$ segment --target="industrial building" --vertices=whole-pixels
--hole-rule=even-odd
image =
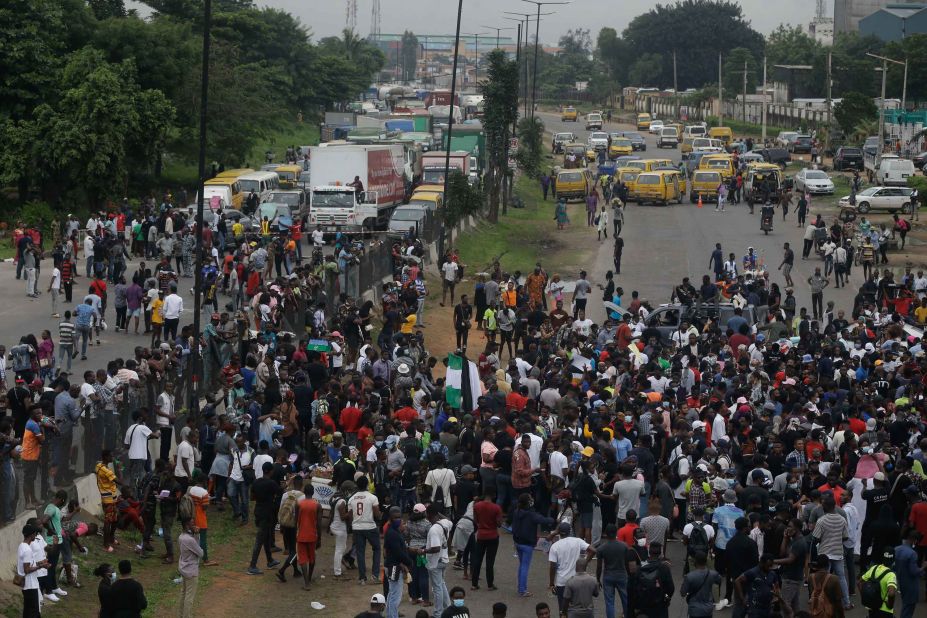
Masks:
[[[860,22],[864,18],[891,5],[919,4],[918,0],[834,0],[834,30],[835,34],[858,31]]]
[[[860,34],[874,36],[886,42],[897,41],[913,34],[927,34],[927,4],[921,4],[892,4],[876,11],[860,20],[859,26]]]

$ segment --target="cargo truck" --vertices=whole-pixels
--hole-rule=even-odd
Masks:
[[[422,160],[422,180],[423,184],[443,185],[447,170],[446,164],[447,156],[447,152],[441,151],[432,151],[423,155]],[[471,177],[470,153],[466,151],[451,151],[450,155],[449,164],[450,168],[459,170],[466,176]]]
[[[404,172],[406,162],[405,149],[401,144],[381,145],[350,144],[325,147],[313,147],[310,152],[312,164],[312,179],[309,222],[312,226],[321,225],[324,230],[354,233],[386,229],[391,213],[405,198],[409,182]],[[364,191],[356,191],[354,187],[346,186],[354,180],[357,175],[364,184]]]
[[[482,176],[487,164],[486,137],[481,124],[467,122],[454,126],[450,139],[450,150],[455,151],[468,151],[471,157],[470,175],[477,179]],[[447,136],[443,135],[443,148],[448,148]]]
[[[447,106],[451,104],[451,92],[448,90],[435,90],[426,94],[424,104],[426,108],[436,105]],[[459,93],[455,93],[453,105],[460,106],[460,97]]]

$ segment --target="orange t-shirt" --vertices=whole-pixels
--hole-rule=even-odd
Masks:
[[[22,442],[21,459],[28,461],[38,461],[41,449],[41,444],[37,436],[42,434],[42,430],[34,420],[30,419],[26,424]],[[34,429],[38,429],[39,434],[34,433]]]
[[[318,535],[317,516],[319,505],[318,501],[311,499],[303,499],[298,502],[297,525],[297,542],[302,542],[311,543],[318,541]]]
[[[515,290],[504,290],[501,295],[504,305],[512,308],[516,307],[517,301],[517,294]]]
[[[210,502],[208,491],[200,486],[194,486],[190,488],[189,492],[194,504],[194,523],[197,528],[202,529],[208,529],[208,522],[206,512],[206,508]]]

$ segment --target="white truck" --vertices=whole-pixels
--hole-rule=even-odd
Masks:
[[[311,148],[310,153],[312,164],[312,184],[310,196],[309,223],[313,227],[321,225],[325,231],[356,232],[369,232],[386,229],[392,211],[405,200],[409,180],[404,173],[405,159],[404,147],[400,144],[378,145],[345,144],[333,146]],[[363,191],[350,186],[356,176],[363,185]]]
[[[914,176],[916,171],[913,161],[901,158],[897,155],[867,152],[864,151],[864,166],[869,182],[882,186],[907,186],[907,179]]]

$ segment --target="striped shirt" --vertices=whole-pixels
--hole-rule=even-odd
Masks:
[[[819,541],[818,549],[818,553],[826,555],[831,559],[836,560],[842,560],[844,556],[843,546],[843,542],[848,536],[848,526],[847,521],[844,517],[834,512],[825,514],[817,520],[813,533],[813,537]]]
[[[71,322],[66,320],[59,323],[58,334],[59,332],[59,345],[72,345],[74,340],[75,325]]]

